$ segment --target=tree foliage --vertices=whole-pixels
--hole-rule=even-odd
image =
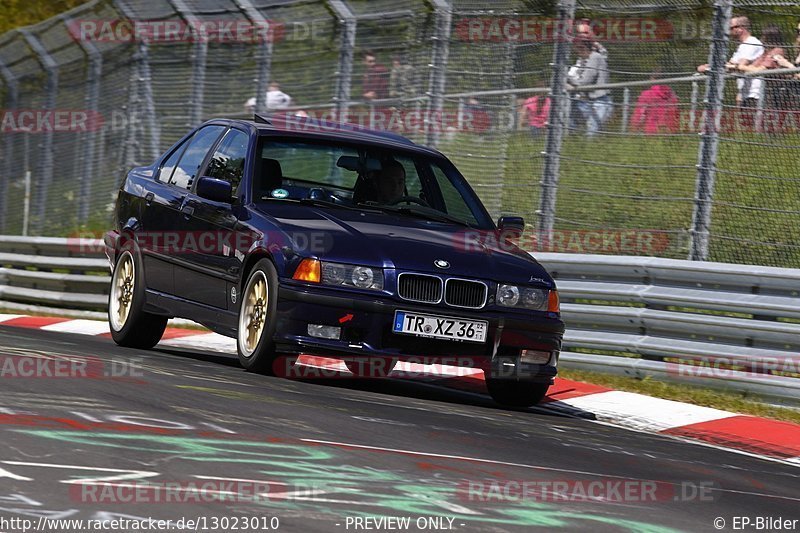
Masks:
[[[2,4],[0,8],[0,34],[3,34],[13,29],[37,23],[59,14],[86,2],[86,0],[2,0]]]

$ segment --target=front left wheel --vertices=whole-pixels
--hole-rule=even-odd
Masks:
[[[145,299],[145,288],[144,274],[139,257],[132,246],[123,250],[116,263],[112,276],[108,305],[108,319],[112,337],[116,344],[121,346],[144,349],[149,349],[156,345],[163,335],[168,321],[167,317],[148,313],[143,310]]]

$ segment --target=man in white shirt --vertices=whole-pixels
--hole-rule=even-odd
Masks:
[[[744,16],[735,16],[731,19],[730,28],[731,37],[735,39],[740,43],[733,55],[726,65],[727,70],[734,70],[741,64],[748,64],[755,60],[763,54],[764,50],[762,42],[750,33],[750,20]],[[759,78],[737,78],[737,85],[738,91],[736,99],[737,105],[744,107],[755,107],[758,101],[763,80]],[[697,72],[706,73],[710,65],[705,64],[697,67]]]
[[[266,107],[268,111],[284,110],[291,106],[292,100],[290,96],[280,90],[280,85],[276,82],[271,82],[268,87],[268,90],[266,94]],[[255,110],[256,104],[256,98],[250,98],[245,104],[245,110],[247,113],[251,113]]]

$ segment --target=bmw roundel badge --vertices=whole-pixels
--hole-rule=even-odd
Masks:
[[[434,265],[439,268],[442,269],[447,269],[450,267],[450,263],[445,260],[439,259],[434,261]]]

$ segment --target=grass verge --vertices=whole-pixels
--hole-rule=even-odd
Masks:
[[[800,424],[800,410],[766,404],[747,394],[727,391],[721,391],[662,382],[648,378],[642,379],[636,379],[593,372],[560,368],[559,376],[566,379],[584,382],[629,392],[639,393],[655,397],[672,400],[744,414]]]

